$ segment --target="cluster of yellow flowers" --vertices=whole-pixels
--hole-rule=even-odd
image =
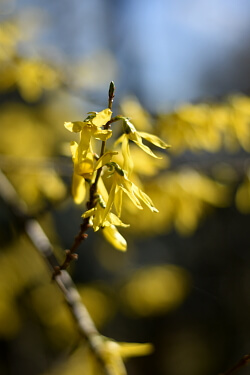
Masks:
[[[29,102],[37,101],[41,96],[44,90],[52,90],[58,88],[60,81],[60,75],[57,69],[53,68],[50,64],[37,58],[32,57],[22,56],[19,51],[19,44],[23,42],[25,38],[22,32],[15,21],[6,21],[1,23],[0,32],[0,91],[12,90],[17,88],[23,98]]]
[[[141,235],[145,238],[145,233],[151,236],[169,232],[174,228],[180,235],[187,236],[193,234],[201,222],[204,217],[218,207],[227,207],[231,202],[230,187],[216,181],[202,173],[191,168],[186,167],[176,171],[165,171],[160,175],[154,177],[154,180],[145,184],[146,192],[150,195],[157,206],[161,208],[159,214],[152,219],[149,213],[144,213],[139,220],[131,205],[127,201],[124,212],[124,220],[130,219],[131,226],[130,231],[137,235]]]
[[[226,150],[230,152],[236,152],[241,148],[250,153],[250,129],[249,125],[250,115],[250,98],[241,94],[229,96],[223,103],[212,103],[186,104],[181,106],[174,111],[168,114],[163,114],[158,117],[157,122],[157,126],[161,134],[168,139],[170,143],[174,145],[173,152],[177,153],[181,153],[187,150],[194,152],[204,150],[210,152],[217,152],[224,148]]]
[[[166,138],[172,146],[168,157],[161,160],[161,165],[156,166],[149,160],[145,158],[135,158],[135,166],[136,174],[143,177],[145,190],[153,199],[157,207],[161,207],[160,213],[152,220],[149,213],[145,213],[139,220],[133,208],[128,201],[124,215],[124,221],[130,216],[131,229],[137,233],[146,234],[165,233],[174,227],[182,235],[189,235],[194,232],[204,216],[215,207],[224,207],[235,204],[239,211],[246,214],[250,212],[250,195],[249,168],[246,153],[250,153],[250,98],[242,94],[236,94],[224,99],[222,103],[214,102],[193,104],[189,103],[181,105],[174,111],[153,117],[143,109],[135,98],[125,98],[121,104],[122,111],[133,117],[133,122],[137,128],[143,128],[152,129],[153,125],[157,134],[161,137]],[[193,154],[204,155],[203,162],[196,157],[194,167],[189,161],[190,152]],[[210,153],[221,153],[216,160],[210,157]],[[135,155],[136,149],[130,150]],[[180,156],[188,151],[187,156]],[[166,169],[172,164],[171,170]],[[149,182],[147,177],[153,177]]]
[[[127,246],[126,241],[117,230],[116,226],[127,227],[121,220],[123,196],[125,194],[138,209],[143,209],[143,205],[147,206],[152,212],[158,212],[149,196],[139,188],[136,184],[131,181],[130,177],[133,170],[133,161],[130,150],[130,140],[134,143],[142,150],[149,155],[155,158],[160,158],[147,145],[143,143],[143,139],[162,149],[166,149],[170,146],[156,136],[148,133],[137,131],[135,127],[128,118],[121,116],[112,117],[112,112],[110,108],[106,108],[100,112],[90,112],[84,121],[65,122],[65,126],[67,130],[80,134],[80,142],[71,141],[71,150],[74,167],[72,190],[73,198],[77,204],[82,203],[85,198],[88,186],[90,191],[90,197],[87,206],[87,210],[82,216],[84,219],[89,218],[89,222],[93,227],[94,231],[102,229],[104,235],[109,242],[115,247],[120,250],[126,250]],[[122,122],[123,134],[118,138],[114,144],[115,150],[106,150],[106,142],[112,135],[111,124],[118,122]],[[94,151],[93,140],[102,141],[101,152],[99,157]],[[113,159],[120,153],[122,155],[121,164]],[[108,192],[106,180],[112,184]],[[116,213],[112,212],[113,206]],[[94,196],[91,195],[94,188]]]

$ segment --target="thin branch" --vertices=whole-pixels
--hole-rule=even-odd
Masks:
[[[54,279],[64,296],[65,300],[74,319],[80,334],[87,342],[93,353],[102,366],[106,374],[107,375],[113,375],[102,354],[103,340],[86,308],[83,303],[75,285],[70,276],[66,270],[62,270]],[[46,261],[49,268],[53,271],[55,267],[59,267],[58,261],[53,252],[53,246],[37,220],[29,216],[26,204],[20,199],[11,183],[4,174],[0,171],[0,195],[16,217],[20,222],[25,233],[33,245]]]

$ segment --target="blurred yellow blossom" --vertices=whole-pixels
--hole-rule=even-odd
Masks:
[[[234,152],[242,148],[248,152],[250,151],[250,126],[249,128],[250,115],[249,111],[250,105],[250,99],[243,95],[236,95],[229,97],[224,103],[210,103],[188,104],[182,105],[173,112],[168,114],[159,115],[157,122],[157,126],[161,135],[167,138],[174,147],[172,150],[173,153],[181,153],[187,150],[195,151],[203,150],[211,152],[218,152],[223,147],[230,152]]]
[[[0,27],[0,60],[2,63],[9,60],[14,54],[15,52],[17,43],[22,39],[22,33],[20,29],[18,27],[15,21],[11,21],[9,20],[7,21],[1,22]]]
[[[95,324],[98,328],[102,327],[104,324],[112,318],[115,312],[115,305],[110,296],[103,289],[103,282],[102,284],[84,285],[77,285],[78,290],[82,299],[92,318]]]
[[[152,122],[151,116],[147,112],[141,105],[136,97],[135,97],[129,96],[131,97],[125,97],[121,102],[120,106],[123,113],[126,116],[133,119],[133,123],[134,123],[137,129],[145,131],[153,131]]]
[[[183,269],[179,267],[171,265],[161,265],[142,268],[135,272],[130,279],[124,286],[121,291],[123,298],[121,302],[126,310],[131,313],[142,316],[151,316],[165,313],[179,306],[186,297],[190,288],[190,275]]]
[[[248,172],[243,181],[239,186],[236,192],[236,198],[235,196],[236,204],[236,205],[239,211],[244,214],[249,214],[250,212],[250,169],[248,169]]]
[[[0,151],[2,155],[0,158],[1,167],[5,170],[16,188],[18,192],[25,201],[32,206],[40,205],[44,198],[55,201],[66,197],[66,187],[60,176],[56,173],[50,158],[55,151],[54,147],[58,141],[56,130],[50,127],[46,120],[40,116],[38,112],[20,104],[10,104],[8,105],[2,105],[2,110],[0,115],[1,129],[1,138]]]
[[[158,158],[153,158],[148,155],[149,154],[144,153],[142,154],[140,149],[137,147],[130,146],[130,150],[131,156],[133,160],[133,171],[136,175],[141,176],[143,176],[152,177],[156,175],[160,172],[166,172],[168,167],[170,166],[170,160],[169,156],[160,152],[155,151],[156,156],[158,156]],[[116,157],[114,157],[114,160],[116,160]]]
[[[16,57],[11,61],[1,65],[0,71],[1,75],[0,80],[0,90],[3,91],[12,90],[17,88],[25,101],[29,102],[33,102],[39,100],[44,90],[53,90],[57,88],[60,84],[60,80],[61,80],[59,72],[47,63],[37,60],[32,60],[24,59],[21,57]]]
[[[123,220],[131,222],[130,230],[145,235],[154,235],[157,233],[167,232],[174,227],[181,235],[190,235],[195,231],[201,220],[213,207],[224,207],[230,204],[231,197],[228,186],[217,182],[203,174],[191,168],[182,168],[178,172],[170,171],[156,178],[152,182],[148,182],[144,187],[147,193],[151,196],[157,207],[161,208],[158,214],[153,217],[151,213],[146,210],[138,221],[138,214],[134,209],[129,200],[126,200],[123,211]]]
[[[35,60],[21,60],[16,64],[15,71],[15,82],[18,87],[23,98],[28,101],[34,101],[40,98],[44,89],[47,90],[52,90],[58,87],[60,80],[58,71],[57,71],[43,61]]]

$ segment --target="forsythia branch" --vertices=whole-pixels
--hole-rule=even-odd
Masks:
[[[78,133],[79,142],[72,141],[70,145],[73,164],[72,195],[76,204],[81,204],[89,193],[89,199],[87,203],[87,209],[82,216],[84,220],[72,246],[66,253],[66,259],[60,267],[55,267],[53,277],[59,274],[61,270],[67,268],[71,261],[77,258],[75,251],[83,240],[87,237],[86,230],[92,225],[94,232],[101,230],[106,240],[110,242],[117,250],[126,251],[127,247],[127,242],[117,229],[117,226],[128,227],[129,225],[122,222],[121,218],[123,202],[123,197],[127,196],[136,207],[141,210],[146,206],[153,212],[158,212],[149,196],[145,193],[131,180],[134,164],[130,149],[132,142],[145,153],[156,159],[162,158],[154,153],[150,147],[145,144],[143,140],[163,150],[171,147],[158,137],[150,133],[138,131],[128,118],[120,115],[112,118],[112,106],[115,87],[112,81],[109,88],[108,103],[108,108],[98,112],[88,112],[88,116],[82,121],[65,122],[64,125],[67,130],[74,133]],[[113,149],[106,151],[106,142],[114,135],[110,125],[118,121],[122,124],[122,135],[113,142]],[[101,141],[100,156],[94,151],[97,141]]]

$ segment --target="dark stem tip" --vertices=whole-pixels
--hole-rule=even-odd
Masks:
[[[110,82],[109,91],[109,98],[111,101],[114,97],[115,87],[114,81],[112,81]]]

